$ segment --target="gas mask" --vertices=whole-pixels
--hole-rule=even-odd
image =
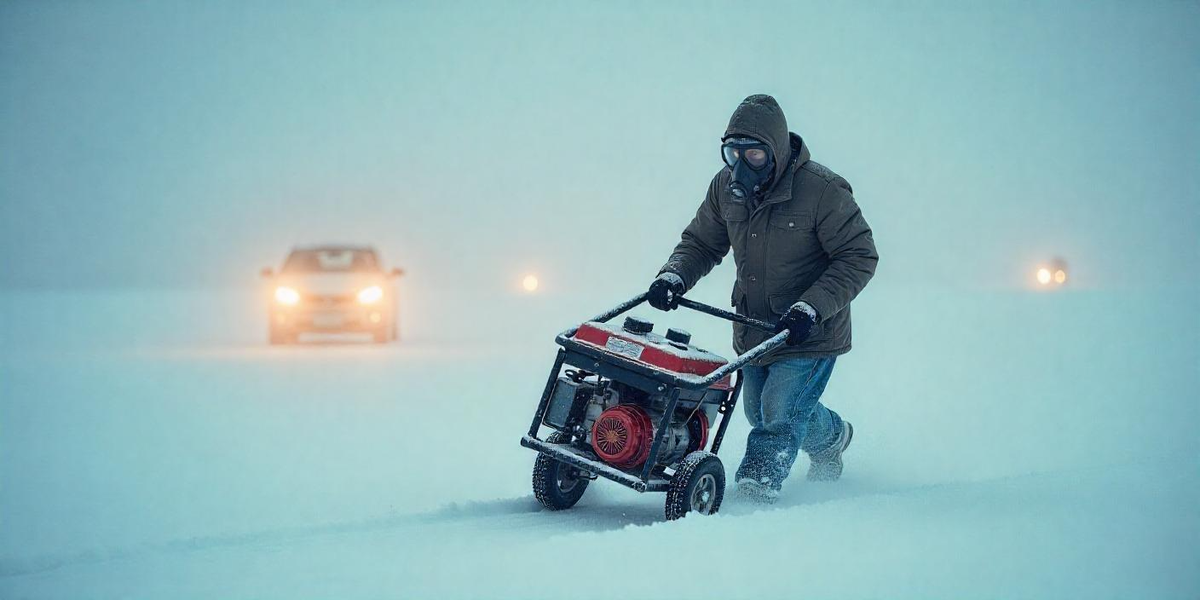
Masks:
[[[768,188],[774,174],[774,158],[769,146],[755,139],[746,137],[726,138],[721,147],[723,160],[732,170],[728,191],[738,201],[744,201],[752,196],[761,196]]]

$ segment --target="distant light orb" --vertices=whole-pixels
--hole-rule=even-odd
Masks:
[[[522,286],[525,291],[531,293],[535,292],[539,287],[540,283],[538,279],[535,275],[530,274],[525,276],[522,281]]]
[[[1039,284],[1046,285],[1050,283],[1052,279],[1052,275],[1051,271],[1047,268],[1039,268],[1036,275]],[[1065,280],[1065,273],[1064,278]]]
[[[1059,284],[1065,283],[1067,276],[1064,270],[1060,269],[1054,273],[1054,281]]]

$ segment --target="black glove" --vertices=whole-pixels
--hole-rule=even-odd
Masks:
[[[646,296],[650,305],[660,310],[667,311],[677,308],[679,301],[685,290],[684,282],[679,276],[671,272],[663,272],[651,283]]]
[[[817,324],[817,313],[811,306],[804,302],[793,304],[776,325],[775,333],[777,334],[787,329],[789,333],[785,344],[792,346],[799,345],[807,339]]]

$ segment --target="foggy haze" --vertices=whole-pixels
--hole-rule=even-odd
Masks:
[[[541,272],[547,290],[614,285],[636,293],[662,264],[720,165],[718,141],[732,108],[749,93],[773,93],[818,160],[849,179],[881,249],[879,282],[992,288],[1021,287],[1036,261],[1059,255],[1071,262],[1075,286],[1108,288],[1198,284],[1200,205],[1200,38],[1194,34],[1200,11],[1195,3],[1009,4],[897,4],[866,7],[782,4],[748,13],[729,3],[606,6],[592,3],[418,5],[307,3],[9,3],[0,4],[0,281],[7,288],[144,287],[226,287],[252,284],[261,266],[277,266],[291,245],[335,241],[376,244],[388,263],[406,267],[414,285],[496,292],[515,288],[525,272]]]
[[[0,598],[1200,598],[1200,4],[1196,2],[734,2],[0,1]],[[769,93],[816,160],[847,178],[881,261],[848,318],[789,321],[782,311],[796,298],[774,289],[773,271],[737,307],[753,316],[820,333],[795,349],[832,365],[827,387],[812,360],[708,397],[723,416],[701,423],[664,383],[689,375],[642,358],[640,341],[556,364],[556,335],[647,289],[721,168],[720,140],[732,112],[748,94]],[[521,441],[553,398],[562,413],[643,415],[628,440],[646,451],[706,449],[711,471],[689,470],[699,452],[650,464],[681,498],[721,504],[718,516],[679,519],[672,495],[638,493],[602,479],[567,491]],[[815,398],[854,425],[836,438],[837,483],[808,481],[801,456],[772,505],[745,496],[764,480],[734,481],[751,447],[752,420],[794,421],[790,437],[800,441]],[[729,322],[689,309],[666,313],[639,305],[628,314],[689,333],[692,345],[732,360]],[[731,256],[686,294],[728,309],[735,271]],[[613,474],[585,420],[555,434],[573,435],[585,473]],[[386,270],[366,251],[324,250],[280,270],[293,245],[374,245]],[[541,499],[554,481],[562,494],[590,485],[571,511],[550,511]],[[842,261],[830,281],[867,273],[874,261]]]

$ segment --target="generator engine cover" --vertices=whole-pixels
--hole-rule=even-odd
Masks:
[[[649,457],[654,431],[652,421],[643,408],[632,404],[624,404],[607,409],[594,423],[592,433],[592,446],[597,455],[605,461],[622,469],[631,469],[642,465]]]
[[[675,342],[653,332],[643,334],[630,332],[617,325],[588,321],[580,326],[574,336],[576,340],[599,348],[610,354],[615,354],[657,370],[678,375],[703,377],[729,363],[726,359],[690,344]],[[717,389],[727,390],[731,388],[731,376],[726,376],[710,387]]]

